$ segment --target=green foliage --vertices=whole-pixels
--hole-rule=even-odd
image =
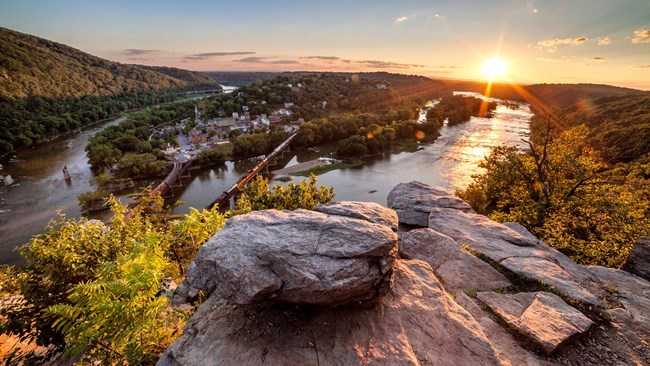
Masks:
[[[4,28],[0,28],[0,47],[3,51],[0,57],[0,75],[10,75],[10,77],[0,78],[0,98],[20,98],[31,96],[63,97],[93,95],[114,95],[172,89],[181,89],[191,86],[203,86],[216,87],[214,80],[202,74],[169,68],[154,68],[123,64],[106,60],[80,51],[68,46],[37,37],[17,32]]]
[[[227,156],[222,149],[218,148],[210,148],[212,149],[203,150],[197,155],[194,162],[200,166],[217,165],[222,165],[226,160]]]
[[[650,98],[649,94],[633,95],[614,95],[580,103],[566,111],[567,115],[566,120],[571,122],[565,126],[561,124],[554,126],[560,130],[581,124],[585,124],[589,128],[588,139],[593,146],[598,146],[605,160],[609,162],[629,162],[640,158],[650,151]],[[538,119],[532,123],[533,126],[543,124]]]
[[[219,212],[217,207],[200,211],[190,207],[190,213],[185,216],[183,220],[176,220],[170,223],[168,234],[171,235],[169,239],[169,257],[177,266],[180,275],[185,275],[185,270],[196,254],[201,245],[223,227],[226,221],[225,216]]]
[[[443,120],[448,119],[448,125],[451,126],[469,121],[472,116],[485,117],[489,117],[491,113],[497,106],[497,102],[486,102],[478,98],[459,95],[449,95],[443,97],[438,104],[427,113],[427,121],[434,122],[438,125],[442,126]]]
[[[358,158],[363,157],[368,154],[368,149],[366,145],[366,138],[359,135],[355,135],[343,140],[338,144],[336,154],[337,156],[350,158],[354,157]]]
[[[328,188],[324,186],[317,187],[317,179],[315,175],[310,175],[309,180],[302,180],[298,185],[292,181],[285,187],[279,184],[274,185],[270,191],[268,180],[260,176],[243,189],[242,195],[237,201],[236,214],[242,214],[253,211],[268,209],[280,209],[293,210],[301,208],[304,209],[312,209],[319,204],[329,202],[333,199],[334,195],[333,188]]]
[[[475,177],[475,181],[459,195],[466,200],[480,213],[490,214],[497,222],[513,221],[524,225],[535,235],[580,263],[617,267],[623,262],[635,241],[640,237],[650,233],[650,182],[647,175],[650,158],[646,157],[630,165],[619,165],[612,169],[603,163],[598,153],[589,144],[587,127],[579,126],[550,136],[533,145],[529,153],[521,154],[514,148],[497,147],[480,166],[487,171]]]
[[[232,155],[239,158],[246,158],[268,154],[290,136],[283,129],[274,129],[269,133],[258,133],[250,135],[247,134],[233,137],[232,141]]]
[[[175,102],[173,103],[166,103],[153,108],[132,113],[123,121],[116,125],[108,127],[92,137],[85,149],[91,165],[95,169],[109,167],[122,159],[124,155],[129,153],[154,154],[167,147],[168,139],[176,140],[174,136],[169,137],[153,136],[151,132],[152,128],[163,124],[178,120],[193,113],[194,106],[193,102]],[[134,176],[143,177],[149,174],[156,174],[155,166],[148,168],[139,163],[137,168],[143,168],[145,172],[141,169]],[[140,163],[146,157],[140,156]],[[131,177],[128,173],[122,176]],[[158,164],[158,169],[163,165]]]
[[[110,196],[110,192],[101,189],[96,191],[90,192],[86,192],[81,194],[77,197],[81,210],[85,212],[91,211],[97,209],[105,204]]]
[[[146,177],[163,175],[167,169],[172,163],[167,161],[157,160],[156,156],[150,153],[138,154],[129,153],[123,156],[117,163],[118,171],[119,176],[125,178],[132,178],[137,179]]]
[[[153,364],[168,344],[180,333],[184,320],[183,315],[167,308],[167,298],[157,296],[167,263],[165,256],[165,245],[161,236],[150,232],[141,242],[133,243],[131,250],[112,261],[102,263],[96,271],[97,275],[92,281],[78,283],[69,293],[69,304],[56,304],[47,308],[45,312],[47,316],[58,319],[51,325],[63,334],[66,342],[66,354],[72,356],[82,356],[89,360],[102,360],[109,363],[127,362],[129,364]]]
[[[3,270],[0,279],[3,295],[16,294],[24,299],[0,310],[1,327],[7,333],[45,345],[49,345],[52,353],[64,348],[69,355],[82,355],[87,362],[104,361],[108,363],[151,364],[180,331],[187,316],[169,309],[166,299],[159,295],[162,283],[183,274],[199,246],[223,226],[226,218],[215,209],[194,211],[175,220],[159,195],[145,194],[137,197],[137,210],[127,218],[127,209],[111,198],[113,215],[108,225],[84,219],[68,221],[63,217],[49,226],[47,233],[39,236],[20,249],[27,263],[22,270]],[[8,286],[5,277],[12,275],[13,284]]]
[[[53,139],[65,133],[135,108],[140,108],[174,100],[181,97],[177,91],[195,88],[218,88],[216,82],[203,74],[170,68],[156,68],[122,64],[105,60],[64,45],[6,29],[0,27],[0,126],[0,154],[22,147],[26,147]]]

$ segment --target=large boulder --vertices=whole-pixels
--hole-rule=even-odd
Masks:
[[[427,227],[429,215],[433,207],[442,207],[451,208],[467,212],[474,212],[472,208],[466,202],[440,187],[434,187],[417,181],[413,181],[408,183],[401,183],[394,187],[390,193],[387,200],[388,206],[396,211],[399,218],[399,222],[403,224],[422,227]]]
[[[509,364],[494,348],[475,320],[447,294],[434,275],[430,266],[423,262],[397,260],[394,271],[394,284],[388,294],[373,308],[354,306],[303,308],[276,305],[237,306],[212,296],[199,309],[189,321],[183,333],[167,350],[158,362],[159,366],[202,365],[440,365],[498,365]]]
[[[251,304],[270,299],[281,302],[317,305],[338,305],[358,301],[374,299],[388,289],[393,262],[397,253],[397,235],[391,227],[383,224],[387,219],[378,220],[378,217],[391,217],[390,211],[381,213],[376,205],[357,203],[358,207],[367,206],[367,211],[376,213],[365,219],[349,213],[348,204],[342,204],[338,209],[335,203],[322,209],[332,214],[304,210],[288,211],[268,210],[249,213],[231,218],[217,234],[201,246],[195,259],[188,268],[187,282],[190,286],[209,292],[214,296],[242,304]]]
[[[510,282],[506,277],[491,266],[468,252],[452,239],[431,229],[426,228],[414,230],[400,234],[399,251],[402,258],[422,260],[429,264],[448,290],[458,289],[464,291],[484,291],[493,289],[504,288],[511,286]]]
[[[539,345],[547,354],[551,354],[571,338],[587,331],[594,323],[579,311],[566,303],[558,296],[552,293],[545,292],[507,294],[499,294],[491,292],[482,292],[477,294],[477,298],[485,304],[506,323],[520,333],[528,337]]]
[[[622,269],[650,281],[650,237],[640,237],[639,239],[628,256],[625,262],[621,268]]]

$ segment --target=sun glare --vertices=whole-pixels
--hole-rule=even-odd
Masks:
[[[496,58],[486,60],[485,61],[482,67],[482,73],[487,76],[488,76],[490,80],[503,76],[506,72],[507,68],[507,63],[503,60]]]

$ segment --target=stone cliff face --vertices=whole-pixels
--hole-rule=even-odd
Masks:
[[[389,209],[373,203],[339,202],[318,206],[315,211],[259,211],[231,219],[221,231],[202,246],[174,303],[183,303],[182,295],[202,290],[212,293],[190,320],[182,335],[163,354],[158,365],[439,365],[650,364],[650,282],[622,270],[579,265],[536,238],[520,225],[497,223],[475,213],[466,203],[441,189],[413,182],[396,186],[388,197]],[[645,268],[639,255],[632,264]]]

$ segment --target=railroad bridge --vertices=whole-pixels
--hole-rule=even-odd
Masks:
[[[268,167],[276,165],[278,160],[284,157],[284,153],[290,151],[289,149],[290,145],[297,136],[298,132],[295,132],[279,145],[276,148],[254,167],[248,171],[246,175],[241,178],[232,186],[228,190],[223,192],[217,199],[208,206],[210,208],[217,205],[219,209],[223,211],[234,208],[234,199],[236,195],[240,193],[243,188],[249,183],[259,174],[268,174],[269,172]]]

